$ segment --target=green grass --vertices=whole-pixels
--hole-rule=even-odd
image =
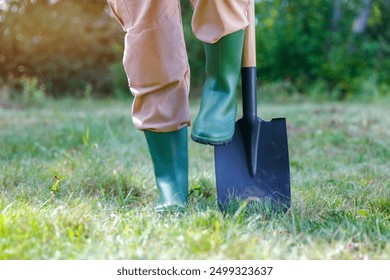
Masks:
[[[255,211],[244,207],[226,214],[221,213],[217,208],[214,177],[213,148],[190,142],[190,190],[189,205],[185,213],[160,215],[154,211],[154,203],[158,195],[154,182],[152,168],[143,134],[135,130],[129,118],[131,101],[99,100],[62,100],[47,102],[36,108],[12,106],[0,109],[0,259],[386,259],[390,258],[390,125],[389,102],[363,104],[298,102],[281,104],[269,103],[258,108],[265,119],[281,116],[287,117],[288,125],[292,188],[292,207],[286,214],[273,213],[266,208]],[[192,100],[192,115],[196,114],[199,103]]]

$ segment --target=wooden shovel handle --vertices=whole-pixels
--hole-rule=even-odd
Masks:
[[[251,0],[247,11],[249,23],[245,31],[242,62],[242,67],[256,67],[256,50],[255,29],[255,8],[254,4],[255,0]]]

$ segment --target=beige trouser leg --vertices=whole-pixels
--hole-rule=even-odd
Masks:
[[[133,103],[132,114],[133,121],[136,127],[141,130],[149,130],[159,132],[175,131],[190,124],[190,117],[188,101],[189,87],[189,69],[182,28],[179,0],[108,0],[111,9],[126,33],[125,40],[125,47],[123,61],[131,91],[135,98]]]
[[[134,98],[132,113],[133,121],[137,129],[161,132],[175,131],[190,124],[190,117],[188,101],[190,73],[183,34],[179,0],[107,0],[114,15],[120,23],[126,33],[125,40],[125,47],[123,61],[130,88]],[[245,28],[248,24],[246,12],[250,0],[191,0],[194,10],[192,25],[193,31],[196,37],[205,42],[213,43],[223,36]]]
[[[255,0],[190,0],[194,10],[192,21],[192,29],[195,36],[200,40],[207,43],[214,43],[224,36],[245,28],[249,23],[247,16],[247,11],[250,2]]]

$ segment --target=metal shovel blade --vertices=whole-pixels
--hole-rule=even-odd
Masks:
[[[244,118],[237,121],[235,127],[235,133],[231,142],[223,146],[215,146],[215,160],[217,192],[219,205],[222,210],[233,200],[242,199],[253,199],[257,201],[268,201],[277,209],[287,210],[290,206],[291,195],[290,192],[290,178],[288,148],[287,137],[286,120],[283,118],[272,119],[269,123],[257,117],[248,127],[248,123]],[[250,148],[250,138],[256,138],[258,139],[251,144],[256,146]],[[253,137],[252,133],[259,133]],[[252,160],[256,161],[251,164]]]

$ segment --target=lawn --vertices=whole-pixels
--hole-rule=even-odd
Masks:
[[[390,259],[390,101],[362,103],[269,102],[258,109],[264,119],[283,116],[287,117],[290,155],[292,194],[292,208],[286,213],[273,213],[265,208],[255,211],[243,207],[234,212],[221,213],[217,207],[212,147],[189,142],[190,175],[190,189],[189,206],[183,213],[162,215],[154,212],[154,203],[158,194],[154,184],[152,168],[143,134],[135,130],[130,119],[131,101],[85,99],[81,100],[66,99],[46,102],[37,106],[22,107],[15,104],[0,107],[0,259]],[[196,114],[199,103],[192,100],[192,115]]]

